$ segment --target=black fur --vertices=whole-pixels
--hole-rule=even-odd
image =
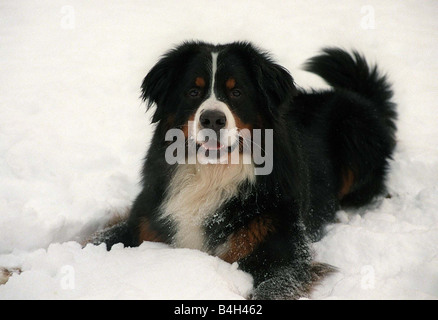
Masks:
[[[238,79],[245,96],[237,101],[230,100],[219,88],[216,93],[244,122],[252,124],[253,128],[274,129],[273,161],[273,172],[266,176],[257,176],[255,187],[243,182],[240,186],[243,191],[217,209],[214,215],[203,222],[207,251],[212,252],[238,231],[244,229],[257,219],[264,219],[272,224],[260,243],[256,244],[251,253],[238,260],[241,269],[250,273],[254,278],[253,298],[268,299],[296,298],[306,294],[313,283],[332,268],[313,262],[309,246],[311,241],[322,237],[325,223],[333,222],[334,215],[341,205],[364,205],[385,191],[384,184],[390,158],[395,145],[395,105],[391,102],[392,92],[386,78],[380,75],[376,67],[370,68],[362,56],[355,52],[351,55],[341,49],[329,48],[307,62],[306,69],[324,78],[334,89],[326,91],[311,91],[297,90],[289,72],[271,60],[268,55],[248,43],[241,42],[217,46],[200,42],[187,42],[166,54],[149,72],[142,84],[142,98],[148,101],[148,108],[157,105],[152,121],[158,123],[143,168],[143,189],[135,200],[128,221],[109,230],[105,241],[109,247],[120,241],[129,246],[139,246],[139,228],[146,218],[151,231],[164,242],[171,244],[178,226],[170,219],[160,219],[160,208],[176,166],[167,164],[163,157],[168,143],[164,141],[165,132],[170,128],[183,126],[209,92],[203,92],[198,101],[184,95],[195,76],[203,76],[208,82],[209,58],[212,50],[220,53],[222,71],[218,75],[217,82],[229,74]]]

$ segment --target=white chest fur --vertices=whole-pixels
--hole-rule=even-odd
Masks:
[[[254,168],[253,165],[243,164],[234,164],[230,165],[212,164],[203,165],[197,164],[183,164],[178,166],[168,188],[166,197],[161,207],[162,219],[169,219],[175,223],[177,228],[173,241],[174,246],[201,250],[206,251],[205,244],[205,232],[203,228],[203,223],[205,219],[214,215],[221,206],[228,200],[239,193],[239,187],[241,183],[247,181],[251,183],[255,182]]]

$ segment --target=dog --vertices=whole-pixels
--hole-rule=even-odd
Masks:
[[[369,66],[361,54],[332,47],[323,50],[304,64],[304,69],[322,77],[332,88],[328,90],[305,90],[297,87],[290,73],[274,61],[268,53],[245,41],[219,45],[189,40],[164,54],[146,76],[141,86],[141,97],[153,112],[152,121],[156,126],[142,171],[142,190],[135,200],[127,218],[99,232],[91,242],[96,244],[104,242],[109,250],[116,242],[132,247],[147,241],[163,242],[173,246],[200,250],[232,263],[237,262],[240,269],[251,274],[254,280],[254,288],[249,299],[295,299],[308,296],[319,281],[336,269],[332,266],[314,261],[310,245],[324,236],[324,226],[335,221],[335,214],[342,206],[356,207],[364,205],[385,194],[385,181],[396,142],[396,106],[391,100],[393,93],[386,77],[374,66]]]

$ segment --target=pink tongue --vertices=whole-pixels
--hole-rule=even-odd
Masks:
[[[218,150],[222,148],[224,146],[217,141],[213,139],[212,139],[208,141],[202,144],[202,145],[205,149],[214,150]]]

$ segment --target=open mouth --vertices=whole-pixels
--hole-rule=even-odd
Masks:
[[[206,141],[202,142],[197,142],[196,144],[196,148],[197,152],[203,152],[207,158],[215,153],[219,159],[223,153],[232,153],[236,148],[239,144],[239,139],[235,139],[235,142],[231,145],[229,145],[222,143],[218,140],[214,139],[210,139],[206,136]]]
[[[198,144],[198,145],[206,150],[220,150],[225,148],[226,146],[219,141],[214,139],[210,139],[207,137],[205,142]]]

